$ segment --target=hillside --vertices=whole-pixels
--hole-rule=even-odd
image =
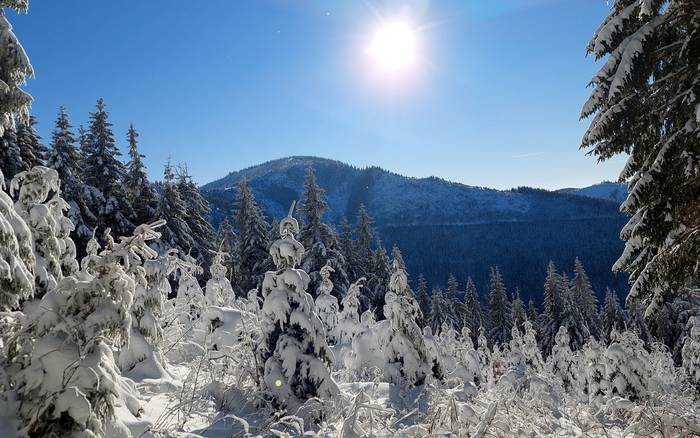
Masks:
[[[213,206],[213,221],[215,226],[233,206],[236,183],[243,177],[247,178],[256,197],[269,217],[278,218],[285,215],[291,200],[301,198],[304,176],[309,162],[313,165],[319,184],[326,189],[330,211],[326,219],[336,224],[345,215],[352,224],[355,219],[359,205],[364,204],[374,219],[378,234],[387,247],[396,242],[403,251],[410,272],[415,276],[421,271],[431,284],[442,285],[451,271],[463,282],[471,274],[481,291],[485,291],[489,266],[501,266],[508,286],[520,288],[524,296],[539,300],[547,262],[551,258],[563,269],[570,270],[577,255],[582,259],[599,294],[609,285],[623,291],[627,280],[611,273],[610,268],[623,248],[617,236],[626,219],[619,213],[617,203],[570,193],[560,193],[528,188],[503,191],[454,183],[433,177],[418,179],[403,176],[375,167],[361,169],[337,161],[313,157],[290,157],[269,162],[232,173],[202,187]]]

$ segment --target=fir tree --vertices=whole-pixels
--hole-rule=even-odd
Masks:
[[[425,326],[425,320],[429,318],[430,310],[430,299],[427,292],[427,283],[422,273],[419,274],[417,287],[414,293],[415,298],[420,308],[423,315],[423,319],[421,322],[421,326]]]
[[[109,115],[105,108],[104,100],[100,98],[97,102],[97,110],[90,114],[90,124],[86,140],[83,146],[82,175],[83,182],[99,190],[104,198],[104,203],[97,205],[91,205],[91,210],[98,215],[102,228],[109,228],[117,235],[128,235],[134,227],[132,220],[134,216],[133,211],[128,202],[124,181],[126,170],[124,165],[119,159],[121,153],[116,145],[110,123],[108,119]]]
[[[28,170],[36,166],[44,165],[47,152],[47,148],[40,141],[41,139],[35,129],[37,122],[34,116],[30,116],[26,123],[21,120],[17,120],[16,127],[17,143],[20,149],[24,170]]]
[[[337,340],[343,344],[350,345],[361,330],[359,308],[360,310],[360,290],[363,285],[365,278],[360,278],[355,283],[351,284],[346,295],[341,302],[342,308],[338,317],[337,336]]]
[[[508,299],[506,290],[502,278],[501,274],[498,268],[491,268],[490,278],[489,299],[488,303],[489,307],[490,326],[489,339],[496,345],[508,342],[510,338],[512,326],[511,311],[511,305]]]
[[[700,283],[700,213],[700,144],[697,139],[700,134],[699,97],[697,86],[697,72],[700,66],[696,40],[700,27],[696,14],[698,7],[696,0],[656,1],[619,0],[612,3],[612,11],[595,33],[586,50],[598,60],[606,57],[605,63],[591,81],[593,90],[581,113],[582,118],[593,116],[590,126],[583,138],[581,147],[587,148],[602,161],[624,153],[630,156],[619,178],[629,182],[629,196],[620,209],[632,216],[620,235],[626,242],[625,250],[613,269],[629,271],[631,286],[627,301],[642,300],[648,317],[681,286]]]
[[[541,316],[542,320],[542,345],[545,356],[549,355],[555,343],[555,339],[556,335],[563,323],[565,316],[566,297],[565,296],[566,292],[562,277],[558,272],[554,263],[551,260],[547,269],[547,276],[545,281],[544,290],[543,311]]]
[[[466,319],[463,323],[466,327],[468,327],[475,341],[479,330],[484,324],[482,314],[481,307],[477,290],[471,277],[468,277],[465,289],[465,303],[464,301],[465,310],[464,315]]]
[[[128,155],[130,159],[127,165],[124,181],[128,201],[133,208],[134,212],[134,219],[136,224],[151,223],[155,218],[155,213],[157,209],[158,201],[152,185],[148,179],[145,165],[143,161],[144,156],[138,151],[138,133],[132,123],[127,134],[127,139],[129,147]]]
[[[280,222],[280,238],[270,246],[270,253],[277,269],[266,273],[262,289],[264,300],[261,318],[261,324],[263,339],[258,348],[259,364],[261,365],[262,385],[269,393],[276,404],[286,406],[298,405],[312,397],[329,398],[340,391],[330,375],[328,367],[332,364],[333,357],[325,339],[323,325],[313,310],[313,300],[306,290],[310,280],[308,275],[302,270],[295,268],[304,257],[304,246],[293,236],[299,232],[298,221],[292,217],[293,205],[288,216]]]
[[[452,302],[456,302],[458,299],[459,284],[454,274],[450,273],[448,277],[447,284],[446,294],[446,298]]]
[[[512,302],[511,307],[511,315],[512,325],[519,330],[521,334],[524,334],[524,324],[527,319],[527,315],[525,310],[524,303],[520,297],[519,289],[518,291],[517,287],[514,293]]]
[[[27,12],[27,1],[11,1],[5,0],[0,3],[0,45],[3,49],[0,55],[0,83],[4,85],[0,91],[0,136],[2,136],[5,130],[13,127],[15,114],[24,122],[29,122],[29,107],[32,101],[32,97],[18,87],[26,83],[26,79],[34,74],[33,69],[23,48],[15,35],[12,31],[12,27],[5,16],[4,7],[9,7],[21,12]],[[6,173],[7,169],[3,165],[0,170]],[[13,178],[14,174],[6,175],[7,178]],[[5,158],[0,155],[0,159]],[[4,164],[1,160],[0,164]]]
[[[0,170],[5,176],[8,182],[17,174],[23,171],[28,170],[25,166],[22,157],[21,150],[17,141],[17,136],[15,126],[3,127],[1,122],[0,125],[0,130],[4,131],[0,141]]]
[[[228,255],[223,262],[229,273],[229,281],[233,284],[236,278],[235,267],[237,265],[238,257],[238,238],[229,221],[228,216],[226,216],[220,224],[217,231],[215,242],[219,246],[220,250]]]
[[[357,224],[355,232],[356,239],[354,252],[358,275],[369,276],[371,269],[370,264],[373,256],[372,243],[374,239],[373,221],[367,212],[364,205],[360,205]]]
[[[211,261],[211,257],[215,250],[214,231],[208,220],[211,213],[208,201],[204,197],[197,186],[192,179],[187,170],[186,166],[180,166],[178,170],[177,179],[177,190],[185,205],[186,214],[185,220],[191,232],[191,237],[193,244],[191,248],[191,256],[207,269]]]
[[[573,305],[577,307],[583,317],[583,319],[589,330],[590,334],[598,339],[600,336],[600,322],[598,316],[598,302],[582,263],[579,258],[575,258],[574,276],[572,280],[571,290]]]
[[[626,321],[624,313],[620,306],[618,298],[616,293],[608,288],[606,291],[606,295],[604,304],[601,310],[601,340],[606,346],[610,341],[610,335],[613,330],[622,331],[626,326]]]
[[[365,309],[374,309],[377,320],[383,319],[383,315],[381,311],[385,303],[385,297],[391,274],[391,260],[380,240],[378,241],[376,250],[371,253],[370,265],[368,267],[370,270],[366,288],[368,295],[364,296],[366,305]]]
[[[333,270],[337,296],[343,296],[348,284],[346,270],[346,262],[341,250],[336,231],[330,226],[322,222],[323,217],[328,210],[328,205],[325,198],[325,192],[317,183],[313,168],[309,163],[304,183],[304,193],[300,207],[302,212],[303,224],[301,228],[300,237],[302,244],[306,247],[305,257],[302,263],[302,267],[311,277],[310,291],[316,292],[321,281],[320,270],[329,262]]]
[[[536,334],[540,332],[540,316],[537,308],[533,300],[529,298],[528,305],[527,316]]]
[[[187,207],[180,194],[175,182],[175,176],[169,161],[164,168],[164,179],[156,213],[157,217],[165,220],[166,224],[161,230],[161,241],[166,248],[173,248],[178,249],[184,252],[188,252],[194,244],[191,236],[192,232],[186,220],[187,212]]]
[[[269,238],[267,226],[262,212],[255,201],[253,194],[244,178],[239,183],[239,190],[236,201],[237,207],[235,214],[237,225],[239,230],[238,265],[236,269],[237,277],[236,291],[239,296],[246,296],[248,291],[257,287],[261,284],[267,266]]]
[[[67,113],[61,105],[53,132],[46,162],[47,166],[56,170],[62,183],[63,195],[70,206],[68,216],[75,226],[74,236],[77,248],[82,251],[91,237],[98,223],[98,219],[92,211],[89,205],[97,205],[102,198],[98,190],[85,184],[81,178],[82,171],[80,167],[82,160],[81,152],[75,145],[75,141]]]

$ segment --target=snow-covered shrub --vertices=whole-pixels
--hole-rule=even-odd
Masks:
[[[326,342],[323,326],[319,318],[313,311],[313,300],[307,289],[310,277],[302,270],[294,268],[302,261],[305,247],[295,239],[295,234],[299,232],[299,225],[291,215],[293,211],[293,205],[289,215],[280,222],[280,238],[272,243],[269,251],[278,270],[266,272],[262,290],[264,301],[261,313],[261,326],[263,339],[258,346],[257,351],[262,376],[261,387],[267,391],[275,403],[288,406],[300,404],[312,397],[328,398],[337,394],[339,390],[330,375],[329,367],[333,361],[333,356]]]
[[[524,357],[525,363],[533,372],[538,373],[542,372],[544,367],[544,363],[536,338],[536,334],[531,322],[528,320],[523,323],[524,333],[522,340],[522,353]]]
[[[27,341],[22,352],[14,360],[23,368],[14,376],[20,405],[19,414],[23,424],[22,432],[31,436],[103,436],[105,432],[105,421],[112,419],[115,407],[127,394],[112,353],[113,349],[128,344],[131,325],[130,309],[136,282],[127,274],[129,257],[133,253],[147,255],[153,252],[145,243],[158,237],[158,233],[150,225],[142,225],[135,230],[132,237],[124,238],[110,250],[106,250],[92,258],[90,271],[84,269],[74,275],[63,278],[54,289],[44,295],[40,302],[27,306],[22,337]],[[133,413],[138,413],[138,403],[130,397],[125,400]]]
[[[592,338],[584,346],[582,353],[583,358],[581,372],[583,393],[588,396],[588,402],[592,404],[598,404],[602,402],[608,387],[606,379],[606,365],[604,355],[604,349],[596,339]]]
[[[360,323],[356,329],[356,333],[352,339],[350,352],[346,357],[345,367],[360,380],[364,380],[377,370],[382,373],[386,362],[386,356],[379,343],[378,334],[378,328],[372,310],[367,310],[360,316]]]
[[[229,306],[234,296],[233,290],[230,281],[226,277],[227,269],[224,264],[224,260],[225,254],[219,250],[214,257],[210,269],[211,278],[207,281],[205,288],[207,304],[211,306]]]
[[[318,288],[319,293],[315,301],[315,309],[322,323],[325,330],[327,340],[334,343],[338,324],[338,313],[339,307],[337,298],[331,294],[333,288],[333,284],[330,278],[331,273],[336,271],[330,266],[330,262],[325,264],[320,271],[321,282]]]
[[[20,301],[30,298],[34,291],[34,276],[33,272],[35,259],[32,249],[32,237],[29,229],[23,218],[16,212],[11,198],[4,191],[4,177],[0,171],[0,311],[17,308]]]
[[[477,340],[477,355],[481,372],[482,380],[484,382],[493,382],[493,374],[491,366],[491,352],[488,347],[488,341],[485,334],[485,330],[482,325],[479,329],[479,334]]]
[[[396,383],[406,383],[410,385],[422,385],[428,376],[440,377],[442,373],[438,369],[434,369],[433,360],[429,355],[419,328],[416,321],[420,316],[420,309],[408,287],[406,273],[395,259],[392,264],[392,271],[389,283],[389,290],[385,297],[384,314],[386,318],[379,326],[380,345],[387,357],[387,363],[384,370],[385,377],[388,381]]]
[[[608,397],[617,395],[635,401],[645,397],[649,389],[650,369],[648,354],[644,348],[643,343],[634,332],[626,331],[620,334],[613,331],[612,342],[605,352],[605,360],[606,374],[605,379],[607,384],[606,393]]]
[[[576,358],[570,348],[569,334],[565,326],[561,326],[555,337],[555,343],[552,349],[551,355],[547,359],[546,366],[548,371],[552,373],[560,379],[566,392],[577,389],[577,384],[578,368]]]
[[[346,295],[342,300],[342,309],[339,315],[337,329],[337,341],[342,344],[350,344],[358,333],[362,330],[359,312],[360,304],[359,298],[360,290],[366,278],[362,277],[354,283],[350,285]]]

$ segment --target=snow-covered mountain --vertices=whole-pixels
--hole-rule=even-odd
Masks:
[[[628,192],[628,186],[624,183],[618,183],[606,181],[601,183],[581,188],[566,188],[558,190],[558,192],[571,194],[593,198],[608,200],[621,204],[626,199]]]
[[[489,265],[499,265],[502,269],[508,286],[520,288],[525,296],[538,297],[543,284],[547,261],[552,258],[562,269],[571,270],[575,256],[580,256],[600,294],[607,285],[623,289],[626,281],[620,276],[614,276],[609,270],[623,247],[617,236],[626,219],[619,213],[617,202],[584,196],[580,193],[552,192],[538,189],[522,188],[502,191],[450,182],[436,177],[412,178],[396,174],[377,167],[358,168],[338,161],[314,157],[295,156],[271,161],[232,173],[202,187],[213,206],[213,221],[215,226],[232,209],[237,183],[243,177],[247,178],[256,198],[270,218],[279,218],[285,216],[292,200],[302,198],[304,176],[309,162],[313,167],[319,184],[326,190],[330,211],[326,220],[337,223],[344,215],[353,224],[360,204],[364,204],[374,219],[379,236],[387,247],[396,242],[403,251],[410,271],[415,275],[422,271],[428,280],[437,285],[443,284],[451,271],[463,282],[471,274],[479,287],[485,288]]]

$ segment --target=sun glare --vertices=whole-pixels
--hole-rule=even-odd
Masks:
[[[376,32],[373,37],[367,50],[367,54],[372,58],[376,67],[382,72],[393,74],[406,70],[412,66],[416,60],[417,44],[415,31],[408,23],[400,21],[384,23]]]

